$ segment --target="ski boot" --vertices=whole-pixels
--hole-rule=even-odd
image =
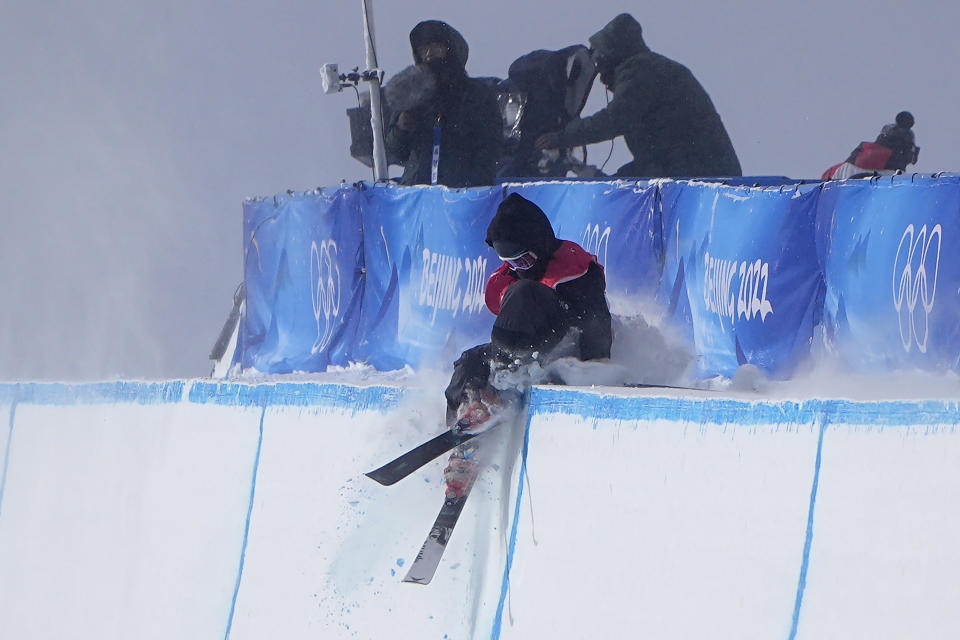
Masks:
[[[477,434],[486,431],[499,421],[502,410],[500,394],[494,389],[489,387],[480,391],[468,390],[467,398],[460,406],[457,412],[457,419],[453,429],[456,433]]]

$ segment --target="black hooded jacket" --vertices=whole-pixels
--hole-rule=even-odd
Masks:
[[[387,127],[386,142],[388,151],[402,162],[404,168],[401,185],[431,184],[431,166],[435,126],[440,126],[440,155],[438,165],[438,183],[452,187],[490,185],[494,183],[502,136],[502,122],[495,94],[482,81],[468,77],[465,67],[469,51],[466,41],[456,29],[441,21],[429,20],[417,24],[409,35],[415,63],[429,67],[437,77],[436,90],[432,98],[424,105],[410,112],[416,123],[414,130],[406,131],[398,127],[399,113],[393,114]],[[443,62],[426,63],[420,58],[417,50],[422,44],[440,41],[448,46],[448,55]]]
[[[555,344],[571,329],[577,329],[574,355],[582,360],[609,358],[612,341],[611,317],[605,295],[605,278],[603,268],[592,256],[575,243],[558,239],[546,214],[534,203],[513,192],[501,203],[487,230],[486,242],[501,255],[518,255],[526,251],[534,252],[538,259],[536,266],[526,270],[514,270],[505,262],[488,279],[485,294],[487,306],[497,315],[491,337],[493,342],[468,349],[456,363],[446,395],[451,416],[466,396],[467,388],[479,389],[488,383],[491,360],[504,350],[509,353],[509,343],[519,336],[526,343]]]
[[[513,313],[510,319],[503,317],[499,304],[511,285],[520,280],[533,280],[551,287],[555,292],[562,311],[562,327],[564,331],[571,328],[580,329],[577,357],[583,360],[609,357],[612,340],[611,319],[605,295],[605,278],[602,266],[589,254],[573,242],[558,240],[546,215],[536,204],[513,192],[502,202],[488,227],[486,241],[489,246],[515,255],[525,250],[534,252],[539,257],[534,267],[523,271],[512,269],[506,262],[490,276],[486,289],[487,306],[499,316],[496,325],[502,326],[506,323],[524,323],[530,315],[522,311]]]
[[[731,141],[707,92],[685,66],[651,51],[643,41],[641,25],[629,14],[620,14],[589,39],[593,52],[602,58],[601,78],[615,95],[607,107],[588,117],[570,122],[561,132],[561,145],[565,147],[601,142],[622,135],[635,159],[620,169],[618,175],[636,177],[740,176],[742,171]]]

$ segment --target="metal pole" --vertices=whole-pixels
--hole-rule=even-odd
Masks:
[[[369,81],[370,86],[371,125],[373,133],[373,153],[374,175],[375,181],[384,181],[388,179],[388,167],[386,159],[382,108],[379,75]],[[366,67],[369,71],[379,69],[377,62],[374,41],[372,11],[367,0],[362,0],[364,23],[364,34],[366,50]]]

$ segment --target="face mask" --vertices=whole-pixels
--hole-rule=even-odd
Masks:
[[[434,60],[448,57],[449,49],[445,43],[441,42],[432,42],[419,46],[417,49],[417,54],[422,61],[428,63]]]
[[[601,56],[596,51],[591,50],[590,54],[596,70],[602,83],[607,86],[611,86],[614,80],[615,65],[611,64],[609,60]]]
[[[438,81],[445,82],[456,74],[457,67],[450,56],[440,58],[434,58],[425,62],[427,66],[434,74]]]
[[[598,75],[601,81],[606,87],[611,88],[613,87],[615,78],[615,67],[611,65],[605,65],[598,68]]]

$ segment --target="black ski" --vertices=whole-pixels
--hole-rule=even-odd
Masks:
[[[434,576],[451,535],[464,507],[467,498],[473,485],[472,479],[461,497],[446,498],[442,507],[423,545],[402,582],[421,584],[429,584]]]
[[[375,470],[364,474],[382,485],[389,486],[406,477],[436,458],[460,444],[468,441],[480,434],[475,433],[465,434],[448,430],[410,450]]]

